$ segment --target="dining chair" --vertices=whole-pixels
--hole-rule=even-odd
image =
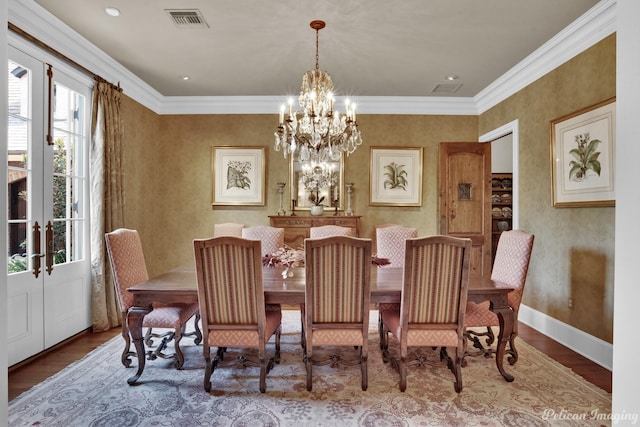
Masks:
[[[266,310],[262,279],[262,267],[261,244],[258,240],[250,240],[232,236],[223,236],[206,239],[194,240],[194,250],[197,278],[198,296],[205,340],[203,347],[203,354],[205,361],[204,388],[208,393],[211,389],[211,376],[218,365],[222,367],[239,363],[242,367],[251,366],[260,367],[260,381],[259,386],[262,393],[266,392],[266,375],[280,359],[281,320],[282,316],[281,310]],[[224,362],[224,356],[228,347],[241,348],[256,348],[258,361],[241,355],[235,360]],[[267,358],[266,343],[275,335],[275,355]],[[217,347],[216,356],[211,360],[211,347]]]
[[[111,268],[115,290],[121,311],[122,335],[125,341],[125,346],[121,358],[122,363],[126,368],[131,365],[130,355],[135,357],[136,353],[130,350],[131,339],[127,321],[127,314],[133,303],[133,297],[126,289],[149,279],[140,237],[136,230],[121,228],[105,234],[106,248]],[[175,358],[174,366],[179,369],[184,365],[184,356],[179,345],[183,336],[195,336],[194,342],[197,346],[202,340],[202,335],[198,323],[200,318],[198,303],[154,304],[153,310],[144,317],[142,326],[147,328],[144,341],[145,345],[149,347],[153,345],[153,338],[160,338],[161,342],[154,351],[150,350],[146,352],[148,359],[152,360],[158,357],[165,358]],[[173,338],[175,353],[171,355],[167,355],[162,352]],[[192,316],[194,320],[194,332],[185,333],[186,324]],[[158,334],[152,332],[153,328],[170,329],[170,331]]]
[[[307,377],[307,390],[312,391],[312,365],[350,366],[361,365],[361,389],[367,391],[368,383],[367,366],[370,293],[371,249],[371,240],[345,236],[335,236],[326,238],[305,240],[305,303],[302,314],[303,322],[303,351]],[[339,355],[331,354],[326,359],[314,352],[314,347],[345,347],[357,347],[358,357],[348,360]]]
[[[271,255],[275,253],[280,249],[284,247],[284,228],[280,228],[268,226],[256,226],[252,227],[246,227],[241,229],[241,237],[254,240],[260,240],[262,244],[261,255]]]
[[[508,294],[508,303],[514,313],[513,331],[509,339],[509,345],[505,352],[509,354],[508,361],[513,365],[518,359],[518,353],[514,343],[518,333],[518,315],[534,241],[534,235],[521,230],[511,230],[502,232],[499,239],[491,275],[491,279],[514,289]],[[500,327],[499,319],[496,314],[490,310],[489,301],[477,304],[472,302],[467,303],[465,319],[466,338],[473,342],[473,346],[479,351],[473,352],[467,350],[466,356],[484,355],[488,356],[496,351],[491,348],[485,348],[479,337],[486,336],[485,342],[487,346],[491,346],[495,340],[495,335],[491,327]],[[486,332],[480,332],[469,328],[486,328]]]
[[[376,256],[380,258],[384,258],[388,259],[390,263],[384,267],[402,267],[405,260],[405,239],[417,237],[417,229],[403,226],[391,224],[383,227],[376,227]]]
[[[242,237],[242,229],[244,228],[244,224],[234,223],[220,223],[218,224],[214,224],[214,231],[213,236],[216,237],[227,236],[231,236]]]
[[[438,235],[407,239],[406,246],[400,310],[385,310],[380,312],[383,339],[382,346],[383,363],[389,362],[400,374],[399,388],[403,393],[406,389],[407,366],[424,366],[426,358],[419,354],[415,354],[415,359],[408,361],[408,347],[441,347],[439,360],[446,360],[448,368],[452,371],[455,377],[454,390],[459,393],[463,389],[461,365],[464,354],[464,319],[468,288],[470,264],[471,239]],[[389,352],[389,334],[393,335],[399,346],[399,357]],[[447,353],[446,347],[456,348],[453,360]]]
[[[418,237],[416,228],[410,228],[398,224],[386,223],[374,226],[374,233],[376,237],[376,257],[388,260],[388,264],[380,265],[380,268],[402,268],[405,260],[405,255],[406,239]],[[379,303],[377,307],[379,313],[385,310],[399,311],[401,305],[393,303]],[[378,320],[378,328],[380,335],[380,346],[383,341],[382,332],[381,317],[379,315]]]
[[[325,225],[323,226],[310,227],[310,238],[313,239],[336,236],[345,236],[356,237],[353,228],[334,225]]]

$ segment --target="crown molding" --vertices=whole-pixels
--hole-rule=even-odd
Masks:
[[[533,82],[605,38],[616,31],[616,0],[603,0],[592,8],[503,75],[493,82],[474,97],[479,115],[506,99]]]
[[[381,114],[432,115],[436,114],[447,115],[478,115],[475,101],[471,98],[439,97],[364,97],[351,98],[356,101],[358,114]],[[247,96],[229,96],[225,97],[165,97],[160,108],[156,113],[160,114],[277,114],[284,98],[272,96],[255,97]],[[336,103],[344,103],[344,97],[336,97]]]
[[[603,0],[511,69],[472,98],[440,97],[357,97],[359,114],[472,115],[481,114],[614,32],[616,28],[615,6],[617,0]],[[278,97],[174,97],[164,96],[32,0],[8,0],[8,21],[52,47],[92,72],[113,83],[119,82],[126,95],[158,114],[276,114],[283,99]]]
[[[130,71],[38,4],[31,0],[8,0],[8,21],[56,50],[95,74],[114,84],[120,82],[125,94],[150,109],[157,112],[164,101],[164,97],[158,92]]]

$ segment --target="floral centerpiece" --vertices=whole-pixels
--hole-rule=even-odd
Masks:
[[[278,265],[282,265],[286,267],[282,274],[283,278],[292,277],[293,273],[290,269],[293,267],[300,267],[304,266],[304,250],[300,249],[295,249],[286,245],[274,253],[263,257],[263,266],[274,267]]]

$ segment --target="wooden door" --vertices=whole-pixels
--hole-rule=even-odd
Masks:
[[[471,266],[471,275],[490,275],[491,259],[491,144],[485,143],[470,143],[442,142],[439,147],[439,233],[459,237],[469,237],[472,241]]]

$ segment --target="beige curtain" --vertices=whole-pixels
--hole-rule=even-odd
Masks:
[[[91,254],[92,282],[92,323],[94,331],[102,331],[120,325],[121,321],[119,307],[112,282],[110,270],[106,258],[104,233],[124,226],[122,161],[123,154],[122,150],[123,130],[121,115],[121,89],[107,82],[97,80],[93,92],[92,125],[92,137],[90,157],[91,183]]]

